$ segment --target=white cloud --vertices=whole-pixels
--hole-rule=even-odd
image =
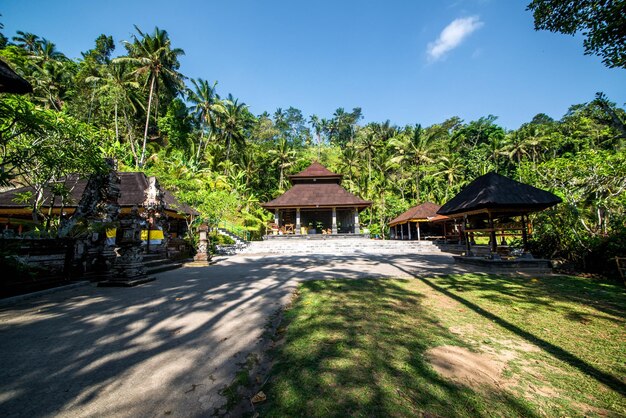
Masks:
[[[448,52],[460,45],[463,40],[483,25],[478,16],[471,16],[473,17],[460,18],[456,19],[444,28],[437,40],[428,44],[427,52],[430,61],[435,61],[443,57]]]

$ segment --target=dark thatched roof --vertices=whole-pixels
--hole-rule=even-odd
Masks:
[[[118,202],[122,208],[142,205],[145,199],[145,192],[148,187],[148,180],[144,173],[138,172],[119,172],[120,182],[120,195]],[[67,177],[65,182],[66,186],[70,191],[69,201],[65,203],[65,208],[73,208],[77,207],[84,192],[87,182],[87,178],[74,175]],[[27,186],[14,189],[0,193],[0,212],[4,209],[17,209],[30,207],[35,202],[21,203],[15,201],[18,193],[33,192],[32,187]],[[178,201],[170,191],[163,189],[165,206],[166,211],[187,214],[185,215],[197,214],[197,211],[185,204]],[[44,203],[43,207],[48,208],[52,199],[51,191],[49,188],[44,191]],[[58,197],[55,202],[54,207],[60,208],[61,203]]]
[[[22,94],[31,93],[33,90],[31,85],[24,79],[17,74],[4,62],[0,60],[0,92]]]
[[[525,213],[543,210],[563,201],[559,197],[551,193],[491,172],[476,179],[464,188],[458,194],[439,209],[438,214],[449,216],[484,210],[489,210],[494,212],[501,211],[508,211],[512,215],[516,212]]]
[[[393,226],[397,224],[401,224],[410,221],[429,221],[437,216],[437,212],[441,207],[441,206],[431,202],[426,202],[412,207],[389,222],[389,226]]]

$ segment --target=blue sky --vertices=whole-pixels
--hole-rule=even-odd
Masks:
[[[524,9],[529,0],[329,1],[168,1],[4,0],[0,6],[5,35],[11,37],[18,30],[31,32],[55,42],[59,50],[74,58],[93,47],[95,38],[102,33],[114,36],[119,54],[124,52],[121,41],[131,39],[135,24],[149,33],[157,26],[168,31],[174,46],[184,49],[186,54],[181,60],[181,71],[189,77],[219,81],[218,90],[223,97],[231,93],[249,105],[254,114],[293,106],[308,114],[330,117],[336,108],[362,107],[365,122],[390,120],[397,125],[420,123],[427,126],[457,115],[467,122],[489,114],[498,116],[498,123],[512,130],[541,112],[560,119],[570,105],[591,101],[597,91],[602,91],[621,107],[626,103],[626,70],[605,68],[599,57],[583,55],[582,38],[533,30],[532,14]]]

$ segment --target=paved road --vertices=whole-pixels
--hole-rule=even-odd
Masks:
[[[58,292],[25,301],[18,305],[0,308],[0,417],[94,417],[98,416],[151,417],[161,416],[184,417],[208,416],[226,403],[218,391],[233,381],[236,372],[249,353],[259,349],[261,336],[271,315],[287,302],[299,280],[368,277],[405,277],[414,275],[466,271],[453,264],[451,257],[445,254],[416,255],[358,256],[234,256],[208,267],[187,267],[157,275],[157,281],[133,288],[100,288],[88,286]]]

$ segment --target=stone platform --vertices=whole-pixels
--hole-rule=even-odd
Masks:
[[[453,256],[455,263],[465,265],[479,267],[480,271],[489,272],[522,272],[543,274],[552,272],[551,261],[546,259],[519,258],[509,259],[504,259],[496,260],[483,257],[469,257],[456,255]]]

